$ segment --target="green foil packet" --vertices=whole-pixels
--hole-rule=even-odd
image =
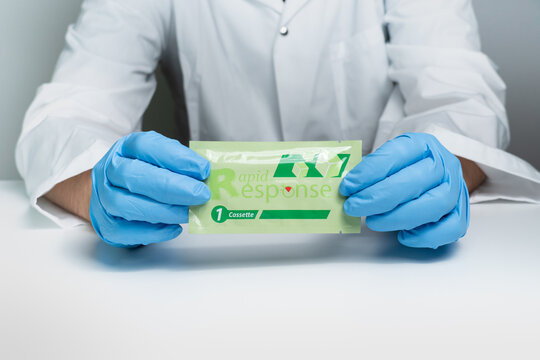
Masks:
[[[191,141],[190,148],[208,160],[211,165],[211,173],[206,182],[211,192],[211,200],[203,205],[190,207],[189,216],[189,233],[360,233],[361,219],[346,215],[343,208],[345,198],[339,194],[338,188],[343,177],[362,160],[362,141],[259,142]]]

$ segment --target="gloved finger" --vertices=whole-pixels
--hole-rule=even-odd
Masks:
[[[465,235],[469,224],[469,202],[467,189],[463,181],[458,203],[454,210],[437,222],[425,224],[412,230],[403,230],[398,233],[398,241],[405,246],[419,248],[431,248],[435,249],[440,246],[452,243]]]
[[[175,224],[152,224],[147,222],[135,221],[130,221],[108,214],[101,204],[101,200],[96,197],[92,196],[90,207],[90,216],[92,224],[96,232],[101,239],[110,244],[120,247],[139,245],[145,245],[173,239],[179,236],[182,231],[182,226]]]
[[[350,196],[345,202],[344,209],[347,214],[353,216],[368,216],[385,213],[395,208],[400,204],[413,200],[428,190],[437,186],[442,182],[444,175],[444,168],[439,162],[435,162],[432,158],[425,158],[374,184]]]
[[[113,245],[131,246],[136,245],[146,245],[171,240],[179,236],[182,232],[182,228],[180,225],[158,224],[151,224],[146,222],[130,221],[118,218],[116,218],[115,227],[107,228],[103,235],[103,240]]]
[[[124,158],[120,156],[115,156],[110,163],[106,170],[106,175],[109,182],[115,186],[126,189],[133,193],[146,196],[161,203],[177,205],[199,205],[207,202],[210,198],[210,191],[204,183],[191,177],[173,172],[150,164],[140,160]]]
[[[171,139],[152,131],[149,132],[141,132],[128,135],[122,145],[121,150],[121,155],[129,158],[138,159],[173,172],[186,175],[199,180],[204,180],[209,176],[210,170],[210,162],[192,150],[186,147],[176,140]]]
[[[444,216],[452,211],[456,206],[459,195],[459,189],[453,190],[450,188],[460,184],[454,185],[446,182],[424,193],[418,198],[400,205],[391,211],[381,214],[366,217],[366,225],[371,229],[375,231],[387,231],[410,230],[425,224],[439,221]]]
[[[405,134],[389,141],[382,145],[374,152],[364,157],[360,163],[348,173],[342,181],[339,188],[340,193],[345,196],[349,196],[370,186],[376,183],[406,167],[426,157],[429,152],[429,148],[424,141],[414,141],[410,134]]]
[[[100,190],[100,199],[104,209],[112,216],[119,217],[131,221],[143,221],[155,224],[161,223],[166,224],[180,224],[188,222],[188,206],[173,205],[161,203],[144,196],[136,194],[110,184],[103,184]]]

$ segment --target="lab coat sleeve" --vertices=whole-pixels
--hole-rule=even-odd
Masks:
[[[170,13],[167,0],[150,1],[146,0],[84,0],[78,21],[67,30],[66,44],[60,56],[51,82],[41,86],[24,119],[22,130],[16,149],[16,165],[25,182],[27,192],[33,206],[62,226],[71,226],[84,223],[82,220],[58,208],[42,197],[47,192],[58,183],[93,167],[117,139],[141,128],[142,116],[155,90],[154,72],[164,49]]]
[[[540,202],[540,173],[525,161],[504,151],[510,140],[508,120],[504,105],[506,86],[496,72],[495,66],[481,50],[477,23],[470,0],[386,0],[385,19],[390,40],[386,46],[390,64],[389,77],[397,84],[380,121],[374,147],[380,146],[384,141],[406,132],[425,132],[436,136],[441,143],[456,155],[475,161],[488,176],[487,181],[471,197],[472,202],[500,199]]]

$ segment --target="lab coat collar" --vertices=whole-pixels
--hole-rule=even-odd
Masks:
[[[282,17],[282,25],[286,25],[307,5],[310,0],[286,0],[284,11]]]
[[[279,0],[254,0],[272,9],[278,13],[279,14],[281,14],[282,13],[285,6],[285,4],[283,1]]]
[[[282,14],[282,19],[281,21],[282,25],[286,25],[299,13],[310,0],[286,0],[286,2],[279,0],[255,0],[260,3],[276,11],[277,13]]]

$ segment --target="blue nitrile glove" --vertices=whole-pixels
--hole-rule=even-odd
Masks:
[[[345,201],[344,208],[346,213],[352,216],[367,216],[366,225],[374,231],[394,231],[399,230],[398,237],[399,242],[409,247],[434,248],[454,242],[465,235],[469,222],[469,199],[468,192],[463,176],[459,160],[437,141],[434,136],[422,133],[407,133],[385,143],[373,153],[368,155],[345,177],[340,185],[340,194],[350,197]]]
[[[97,163],[92,172],[92,192],[90,206],[90,217],[96,233],[106,242],[119,247],[133,247],[173,239],[181,233],[182,228],[179,224],[188,222],[188,206],[202,204],[210,200],[210,192],[207,186],[201,181],[207,178],[210,172],[210,165],[208,161],[180,143],[154,132],[140,132],[131,134],[117,141],[103,158]]]

